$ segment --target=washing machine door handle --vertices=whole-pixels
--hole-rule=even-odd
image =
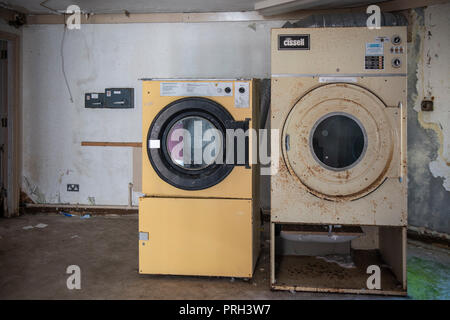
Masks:
[[[250,169],[249,156],[249,147],[250,149],[249,135],[251,134],[249,128],[250,120],[251,119],[247,118],[243,121],[227,120],[225,121],[226,135],[226,160],[227,164],[232,164],[235,166],[245,166],[245,168]]]

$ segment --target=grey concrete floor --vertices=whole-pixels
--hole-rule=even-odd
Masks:
[[[268,242],[264,242],[264,246],[253,279],[248,281],[237,279],[210,277],[156,276],[138,274],[138,222],[137,215],[127,216],[95,216],[88,219],[58,215],[39,214],[7,219],[0,219],[0,299],[358,299],[365,298],[378,299],[384,297],[372,296],[279,292],[269,290],[269,265]],[[66,284],[67,277],[66,270],[68,265],[78,265],[81,269],[81,290],[68,290]],[[418,254],[427,249],[416,246],[414,253]],[[35,226],[39,224],[46,224],[42,229]],[[31,229],[23,228],[31,225]]]

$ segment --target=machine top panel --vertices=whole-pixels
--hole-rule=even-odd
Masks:
[[[339,28],[288,28],[272,29],[271,42],[271,59],[272,76],[315,76],[319,75],[354,76],[397,76],[406,74],[407,59],[407,44],[406,27],[383,27],[379,29],[370,29],[363,27]]]

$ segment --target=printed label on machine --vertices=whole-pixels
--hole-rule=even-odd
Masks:
[[[377,42],[373,43],[366,43],[365,55],[368,56],[379,56],[384,54],[384,47],[382,42]]]
[[[310,35],[308,34],[296,34],[292,35],[278,35],[278,50],[310,50]]]
[[[235,85],[235,107],[238,108],[248,108],[249,106],[250,92],[250,87],[248,82],[236,82]]]
[[[234,85],[230,82],[160,82],[160,96],[232,96],[233,94],[232,89]]]
[[[364,69],[367,70],[384,70],[384,47],[383,42],[376,42],[374,43],[366,43],[365,46],[365,54]]]
[[[327,83],[332,82],[330,83],[342,82],[355,83],[357,82],[357,78],[353,77],[319,77],[319,82],[322,83]]]
[[[156,140],[150,139],[149,142],[149,148],[152,149],[159,149],[160,147],[160,140]]]

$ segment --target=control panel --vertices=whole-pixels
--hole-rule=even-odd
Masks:
[[[394,35],[391,40],[392,45],[391,45],[390,49],[390,53],[394,55],[394,56],[391,61],[391,64],[393,68],[400,68],[402,64],[404,50],[405,51],[403,46],[402,43],[402,38],[398,35]]]
[[[365,59],[365,69],[368,70],[383,70],[384,68],[384,56],[367,56],[366,54]]]
[[[208,97],[234,97],[235,105],[236,108],[249,108],[250,104],[250,81],[238,81],[234,82],[222,81],[179,81],[164,81],[160,83],[160,96],[174,96],[183,97],[187,96]]]
[[[375,42],[366,43],[364,70],[385,70],[385,50],[389,52],[393,57],[391,57],[391,66],[394,68],[400,68],[402,64],[403,57],[402,56],[405,51],[402,45],[402,39],[399,35],[395,35],[390,38],[382,36],[381,37],[377,37]]]
[[[160,82],[160,96],[201,96],[206,97],[211,96],[232,96],[233,82],[197,82],[182,81],[178,82],[173,81],[169,82]]]
[[[273,76],[282,77],[290,75],[312,75],[321,76],[334,75],[342,77],[349,75],[368,74],[392,74],[405,75],[407,68],[407,26],[385,26],[378,29],[369,29],[365,27],[327,28],[284,28],[272,29],[271,44],[271,72]]]

